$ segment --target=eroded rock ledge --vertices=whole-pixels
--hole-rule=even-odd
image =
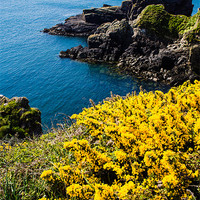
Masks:
[[[163,4],[168,12],[172,14],[180,14],[190,16],[192,12],[193,7],[192,0],[126,0],[122,2],[121,6],[113,6],[104,4],[103,7],[99,8],[84,9],[82,14],[70,17],[64,21],[66,23],[61,23],[56,25],[51,28],[46,28],[42,31],[53,35],[76,36],[88,36],[96,31],[96,30],[101,23],[111,22],[115,20],[121,20],[123,19],[132,20],[136,19],[141,12],[147,5],[156,4]]]
[[[29,106],[29,102],[27,98],[25,97],[13,97],[12,99],[8,99],[8,98],[2,95],[0,95],[0,139],[7,137],[17,136],[19,138],[30,137],[42,134],[41,119],[41,112],[36,108],[32,108]]]

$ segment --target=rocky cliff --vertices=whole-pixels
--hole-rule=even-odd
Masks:
[[[41,112],[36,108],[32,108],[29,106],[29,102],[27,98],[23,97],[15,97],[11,99],[9,99],[2,95],[0,95],[0,139],[5,138],[3,137],[8,137],[8,138],[14,135],[18,137],[18,138],[31,137],[34,135],[39,135],[42,133],[41,122]]]
[[[94,33],[98,26],[102,24],[102,23],[111,22],[117,19],[118,20],[126,19],[129,20],[134,20],[141,12],[147,5],[156,4],[163,4],[166,11],[172,14],[180,14],[190,16],[192,12],[193,7],[192,0],[126,0],[122,2],[121,6],[113,6],[104,4],[103,7],[99,8],[85,9],[82,14],[70,17],[63,23],[58,24],[51,28],[46,28],[42,31],[53,35],[77,36],[88,36],[93,33]]]
[[[177,85],[182,83],[187,80],[199,79],[200,64],[199,59],[200,45],[200,11],[192,17],[190,16],[192,11],[193,6],[191,0],[162,0],[131,1],[127,0],[119,7],[104,6],[104,8],[84,10],[82,15],[82,20],[86,23],[92,24],[97,26],[88,34],[88,47],[79,46],[60,52],[60,57],[75,59],[88,62],[105,62],[113,64],[123,71],[147,79],[155,81],[161,81],[173,85]],[[58,29],[49,29],[49,34]],[[154,3],[159,5],[149,5]],[[61,26],[66,26],[67,23]]]

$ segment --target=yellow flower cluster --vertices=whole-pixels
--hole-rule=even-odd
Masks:
[[[68,153],[68,166],[61,166],[57,165],[57,178],[65,185],[66,195],[67,198],[104,200],[115,199],[177,199],[190,198],[191,196],[187,189],[192,180],[199,176],[199,169],[193,165],[190,165],[190,155],[195,152],[199,154],[200,148],[200,82],[195,80],[195,84],[187,82],[176,88],[172,88],[169,92],[165,94],[160,91],[148,92],[141,91],[138,96],[134,94],[128,95],[124,98],[117,96],[111,98],[103,103],[87,109],[84,109],[82,113],[72,116],[78,125],[86,127],[86,135],[87,139],[74,139],[63,144]],[[51,176],[42,174],[41,176],[48,181]]]
[[[41,173],[41,178],[47,181],[52,182],[54,181],[53,175],[53,171],[51,170],[45,170],[47,171],[43,171],[42,175]]]
[[[0,146],[0,152],[3,151],[4,151],[8,150],[12,148],[8,143],[2,143]]]

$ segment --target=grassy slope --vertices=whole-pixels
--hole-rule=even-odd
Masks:
[[[27,139],[23,142],[18,144],[11,147],[8,143],[2,143],[0,147],[0,178],[1,182],[0,187],[0,199],[37,199],[42,196],[46,194],[46,188],[42,179],[39,178],[44,169],[48,168],[50,166],[55,162],[62,162],[62,158],[65,158],[66,153],[63,149],[63,143],[68,137],[67,132],[61,132],[57,131],[56,133],[50,133],[46,135],[41,136],[40,138],[36,138],[32,140]]]

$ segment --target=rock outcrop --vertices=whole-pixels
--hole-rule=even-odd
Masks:
[[[88,47],[83,48],[82,46],[79,46],[66,51],[67,52],[60,52],[60,57],[68,57],[72,59],[76,59],[88,61],[109,62],[114,62],[118,60],[120,56],[129,45],[132,40],[132,29],[128,22],[124,19],[125,20],[118,21],[114,21],[114,22],[101,25],[94,34],[89,36],[88,39]],[[123,39],[126,38],[126,40]]]
[[[49,29],[45,28],[43,31],[43,32],[48,33],[52,35],[56,35],[71,36],[79,36],[84,37],[88,36],[93,33],[97,29],[98,25],[99,24],[89,23],[84,20],[84,18],[82,14],[80,15],[73,16],[67,19],[66,19],[64,24],[58,24],[53,27]]]
[[[164,5],[166,11],[172,14],[178,15],[182,15],[191,16],[193,8],[192,0],[132,0],[132,7],[129,14],[129,19],[132,20],[136,19],[137,17],[146,6],[154,4],[160,4]]]
[[[116,19],[120,20],[126,18],[127,20],[128,16],[127,13],[129,13],[130,8],[131,10],[132,1],[128,0],[127,0],[123,2],[121,6],[115,6],[105,5],[101,8],[97,8],[87,9],[83,10],[83,13],[75,16],[70,17],[66,19],[64,24],[58,24],[55,26],[49,29],[46,28],[42,31],[53,35],[76,36],[88,36],[96,31],[97,27],[103,23],[107,22],[111,22],[115,20]]]
[[[64,24],[62,23],[58,24],[51,28],[46,28],[42,31],[53,35],[76,36],[88,36],[96,31],[97,27],[103,23],[112,22],[117,19],[118,20],[126,19],[129,20],[133,20],[137,18],[137,17],[146,6],[153,4],[164,4],[165,10],[172,14],[180,14],[190,16],[192,12],[193,7],[192,0],[126,0],[122,2],[121,6],[112,6],[104,4],[102,8],[95,8],[87,9],[83,10],[83,13],[75,16],[70,17],[66,19]]]
[[[163,5],[148,5],[134,21],[129,21],[125,19],[120,21],[116,20],[112,22],[105,23],[98,27],[94,34],[90,35],[88,38],[88,47],[79,46],[60,52],[60,57],[64,57],[74,59],[90,62],[109,62],[114,64],[123,71],[142,77],[149,80],[160,81],[173,85],[178,85],[189,79],[190,80],[199,79],[199,75],[200,63],[198,59],[199,47],[199,39],[200,31],[199,26],[200,12],[192,17],[188,17],[180,15],[175,16],[165,11]],[[197,46],[190,48],[194,43]]]
[[[41,122],[41,112],[36,108],[32,108],[29,106],[29,102],[27,98],[23,97],[15,97],[11,99],[9,99],[2,95],[0,95],[0,139],[4,138],[5,137],[10,137],[14,135],[18,137],[18,138],[31,137],[35,135],[39,135],[42,133]]]
[[[189,56],[189,47],[186,47],[184,42],[182,43],[178,42],[171,44],[165,44],[155,37],[149,37],[144,33],[140,30],[134,34],[133,38],[134,42],[127,48],[120,58],[117,66],[122,70],[129,73],[129,74],[133,74],[144,78],[148,80],[158,81],[166,83],[175,86],[181,84],[185,81],[188,80],[194,81],[195,79],[199,79],[199,76],[192,71],[190,63],[188,62]]]
[[[75,59],[88,62],[104,62],[113,64],[122,71],[150,80],[157,81],[161,81],[168,84],[177,85],[182,83],[187,80],[199,79],[200,73],[199,51],[200,39],[200,11],[195,15],[190,17],[193,7],[192,0],[124,0],[120,6],[115,6],[105,5],[101,8],[96,8],[83,10],[83,14],[72,17],[66,20],[65,24],[61,24],[45,31],[51,34],[88,36],[88,47],[79,46],[60,52],[60,57]]]
[[[192,71],[193,71],[198,74],[200,74],[200,45],[195,45],[190,48],[190,52],[189,57],[192,69]]]

